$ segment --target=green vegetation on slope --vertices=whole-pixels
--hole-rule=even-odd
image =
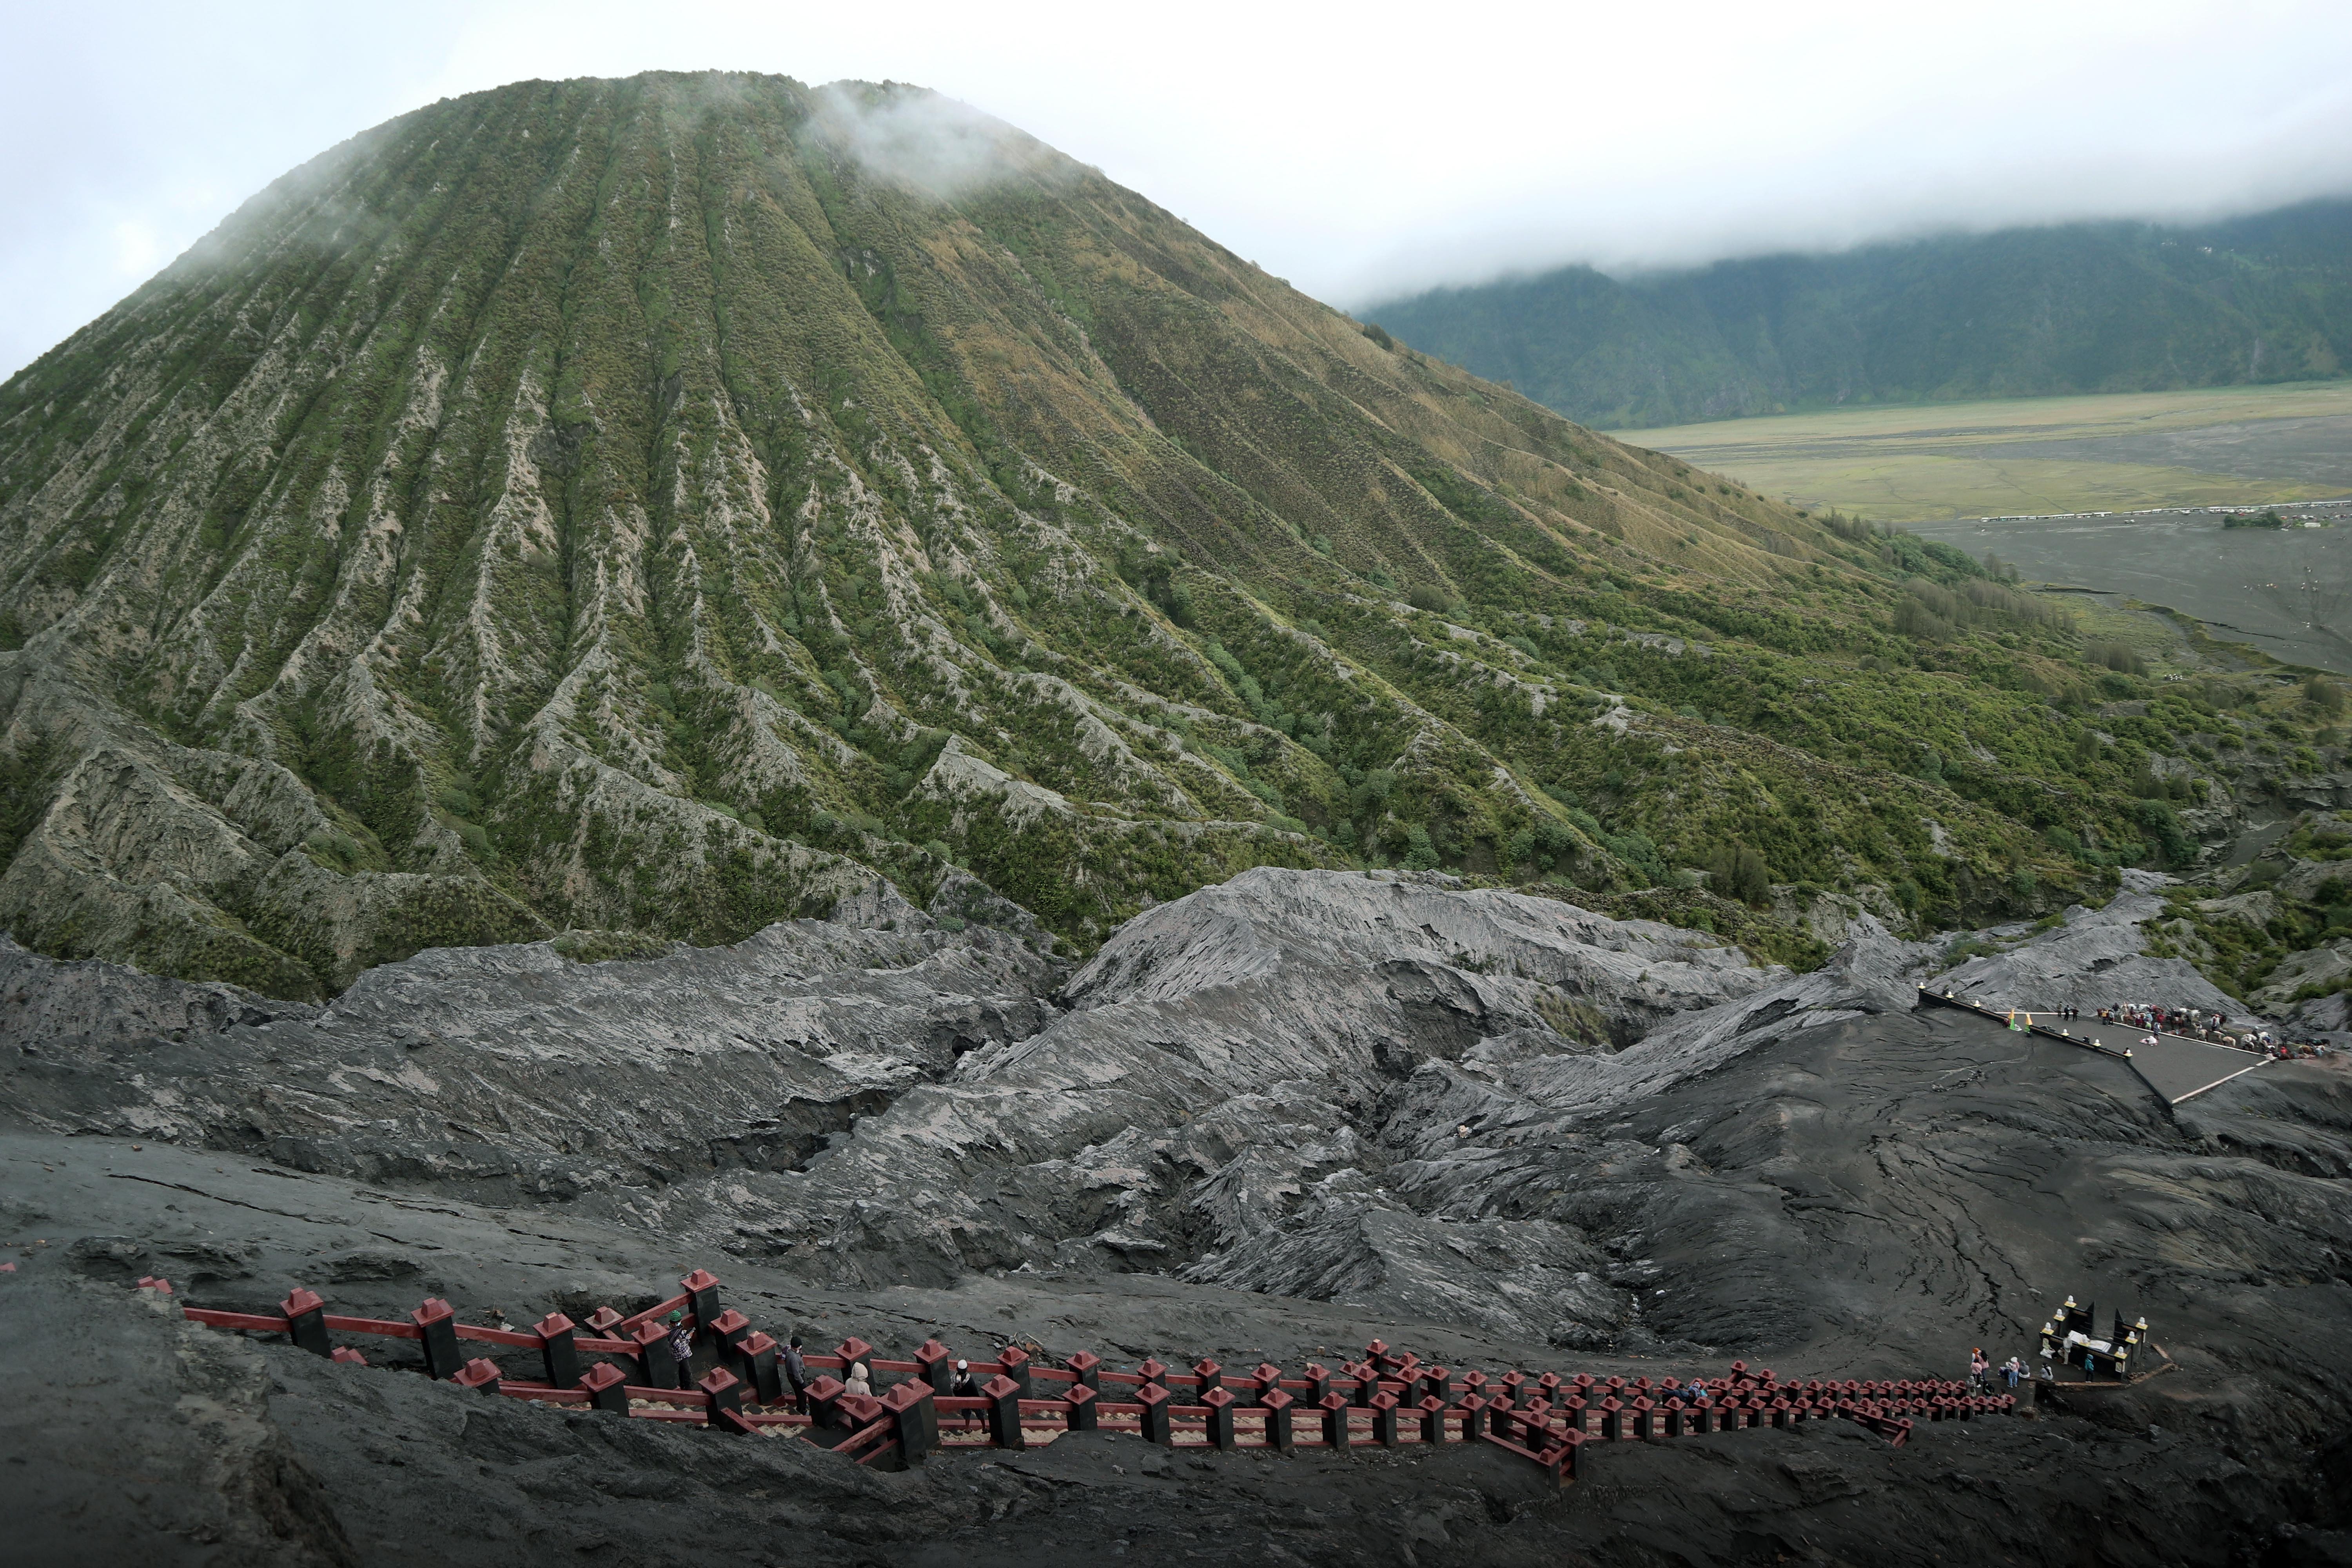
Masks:
[[[1391,333],[1417,348],[1518,389],[1577,420],[1610,427],[1651,426],[1807,408],[2279,382],[2341,375],[2352,362],[2352,203],[2336,200],[2201,226],[2086,224],[1940,237],[1822,256],[1778,255],[1617,280],[1582,266],[1474,288],[1434,290],[1370,312]]]
[[[281,181],[191,255],[0,390],[0,754],[12,805],[0,920],[31,945],[308,994],[420,945],[575,931],[593,952],[648,939],[719,942],[870,893],[878,876],[943,918],[1019,922],[999,894],[1082,950],[1141,907],[1255,865],[1412,865],[1630,899],[1801,959],[1818,945],[1745,915],[1792,883],[1850,895],[1925,925],[2039,910],[2105,884],[2117,863],[2188,853],[2179,823],[2141,781],[2209,700],[2087,659],[2077,631],[1954,550],[1820,522],[1664,456],[1627,447],[1359,328],[1086,168],[919,90],[663,75],[510,87],[436,105],[370,132]],[[907,157],[945,134],[956,158]]]

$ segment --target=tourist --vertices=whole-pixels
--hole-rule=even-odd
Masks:
[[[851,1365],[845,1385],[845,1394],[872,1397],[873,1390],[867,1367],[863,1362]]]
[[[971,1372],[968,1361],[960,1359],[955,1363],[954,1374],[949,1393],[954,1398],[978,1400],[985,1398],[981,1382]],[[967,1430],[979,1420],[982,1411],[968,1407],[961,1412],[961,1424]]]
[[[793,1390],[793,1408],[796,1413],[805,1413],[806,1366],[803,1350],[803,1339],[795,1334],[790,1340],[782,1360],[783,1370]]]
[[[2019,1357],[2013,1355],[2002,1368],[2008,1390],[2013,1394],[2025,1372],[2024,1365]]]
[[[1990,1363],[1981,1348],[1972,1348],[1970,1362],[1970,1383],[1980,1387],[1985,1384]]]
[[[686,1322],[684,1310],[673,1310],[667,1321],[669,1325],[669,1349],[677,1367],[678,1387],[691,1386],[692,1334]]]

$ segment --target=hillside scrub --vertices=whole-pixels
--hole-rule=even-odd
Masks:
[[[1619,279],[1586,267],[1399,300],[1369,312],[1397,342],[1517,387],[1570,418],[1611,428],[1635,429],[1795,410],[2274,382],[2340,376],[2352,358],[2352,203],[2332,199],[2202,226],[2084,223],[1874,245],[1836,254],[1740,259]],[[2278,527],[2276,516],[2246,515],[2229,525]]]
[[[943,184],[872,162],[843,124],[933,100],[918,89],[659,74],[499,88],[404,115],[289,174],[129,299],[0,388],[0,767],[7,771],[0,921],[29,945],[304,995],[332,992],[388,953],[572,931],[710,944],[869,896],[878,878],[940,919],[1004,922],[1079,952],[1141,909],[1255,866],[1412,867],[1609,897],[1690,892],[1720,863],[1744,908],[1777,886],[1880,889],[1917,929],[2042,913],[2110,885],[2116,867],[2194,854],[2184,814],[2233,783],[2191,752],[2263,679],[2187,689],[2108,658],[1995,563],[1843,518],[1823,521],[1571,424],[1522,397],[1365,332],[1092,171],[978,116],[984,170]],[[2317,697],[2274,712],[2282,756],[2334,757]]]

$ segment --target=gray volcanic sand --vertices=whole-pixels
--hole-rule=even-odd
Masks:
[[[2260,479],[2288,480],[2352,491],[2352,416],[2335,416],[2251,420],[2206,426],[2066,440],[2009,442],[1979,448],[1985,454],[2161,466]]]
[[[1255,873],[1140,917],[1056,991],[998,939],[793,922],[731,950],[570,970],[536,947],[419,955],[323,1013],[0,951],[0,1500],[29,1560],[65,1563],[964,1563],[1215,1559],[1292,1563],[2292,1564],[2352,1562],[2344,1479],[2352,1441],[2352,1063],[2280,1063],[2171,1109],[2126,1063],[1915,1001],[1935,955],[1866,928],[1814,974],[1760,970],[1680,933],[1517,896],[1327,873]],[[368,1342],[366,1369],[182,1322],[129,1288],[153,1271],[197,1304],[266,1310],[299,1281],[352,1315],[393,1317],[435,1293],[473,1322],[649,1305],[700,1264],[759,1327],[825,1345],[853,1332],[901,1357],[929,1334],[969,1355],[1017,1338],[1050,1356],[1332,1363],[1375,1336],[1458,1368],[1715,1374],[1738,1356],[1795,1377],[1958,1375],[1971,1346],[2026,1355],[2063,1295],[2147,1316],[2171,1369],[2127,1390],[2058,1392],[2022,1417],[1922,1426],[1902,1451],[1843,1423],[1609,1447],[1563,1492],[1498,1449],[1211,1458],[1096,1436],[1020,1455],[958,1451],[905,1475],[865,1471],[812,1446],[537,1407],[425,1381],[406,1342]],[[2139,953],[2137,891],[1953,974],[1972,992],[2040,1005],[2099,987],[2192,1003],[2193,970]],[[1574,999],[1627,1042],[1621,1050],[1551,1032]]]
[[[1840,1424],[1593,1453],[1585,1482],[1558,1496],[1499,1451],[1196,1458],[1106,1436],[1022,1457],[958,1453],[907,1476],[871,1475],[789,1439],[740,1439],[530,1407],[425,1382],[397,1347],[362,1370],[173,1322],[141,1306],[121,1279],[152,1264],[179,1270],[189,1300],[261,1308],[301,1278],[352,1313],[393,1313],[439,1289],[467,1317],[647,1300],[685,1266],[654,1239],[543,1213],[416,1200],[185,1150],[27,1136],[0,1140],[16,1275],[0,1277],[10,1387],[65,1381],[68,1401],[15,1400],[0,1422],[12,1517],[57,1526],[46,1562],[786,1562],[822,1550],[853,1562],[1060,1561],[1130,1549],[1319,1562],[1386,1561],[2231,1563],[2277,1520],[2307,1521],[2279,1562],[2340,1562],[2341,1504],[2311,1489],[2320,1470],[2341,1474],[2347,1356],[2342,1208],[2294,1216],[2324,1184],[2279,1168],[2344,1159],[2352,1073],[2294,1063],[2209,1095],[2177,1129],[2122,1065],[1948,1013],[1812,1030],[1642,1118],[1643,1139],[1703,1109],[1719,1121],[1693,1152],[1748,1170],[1749,1225],[1666,1212],[1653,1251],[1663,1318],[1751,1324],[1783,1376],[1949,1372],[1973,1341],[2007,1354],[2063,1291],[2147,1313],[2178,1373],[2028,1420],[1927,1426],[1899,1452]],[[1335,1308],[1139,1277],[970,1279],[955,1290],[845,1294],[725,1261],[726,1296],[765,1327],[857,1332],[901,1353],[927,1331],[968,1349],[1013,1332],[1129,1361],[1148,1352],[1299,1363],[1377,1335],[1461,1364],[1656,1372],[1658,1360],[1584,1357]],[[2324,1446],[2309,1468],[2279,1465],[2280,1438]],[[1721,1371],[1722,1355],[1675,1360],[1681,1370]]]
[[[1979,559],[1989,551],[2018,567],[2026,579],[2074,585],[2174,608],[2212,624],[2224,639],[2245,641],[2282,660],[2352,674],[2352,504],[2294,510],[2286,515],[2327,517],[2335,526],[2320,529],[2224,529],[2221,516],[2159,511],[2096,517],[1966,520],[1906,525],[1923,537],[1951,544]],[[2316,626],[2308,623],[2315,605],[2297,589],[2307,574],[2319,584]]]

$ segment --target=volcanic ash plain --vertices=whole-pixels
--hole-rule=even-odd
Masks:
[[[1760,966],[1706,935],[1423,875],[1258,869],[1142,913],[1074,972],[1022,926],[948,928],[880,888],[731,946],[582,965],[541,944],[432,951],[370,971],[324,1008],[0,947],[0,1341],[15,1395],[0,1410],[0,1488],[21,1562],[243,1563],[1258,1561],[1322,1563],[2332,1563],[2351,1562],[2352,1078],[2341,1058],[2272,1064],[2174,1107],[2121,1060],[1916,1001],[1950,966],[1867,925],[1815,973]],[[899,1357],[929,1336],[978,1361],[1011,1342],[1109,1364],[1348,1361],[1374,1336],[1454,1367],[1719,1376],[1736,1357],[1796,1378],[1959,1376],[1973,1346],[2033,1362],[2037,1331],[2065,1295],[2147,1318],[2166,1371],[2125,1389],[2025,1402],[2015,1417],[1921,1425],[1900,1449],[1844,1421],[1590,1448],[1571,1486],[1486,1445],[1333,1454],[1176,1453],[1112,1434],[1071,1434],[1027,1452],[950,1451],[899,1474],[864,1469],[820,1447],[489,1398],[421,1376],[412,1342],[369,1341],[365,1368],[186,1321],[131,1282],[166,1276],[180,1303],[265,1312],[299,1283],[344,1314],[395,1318],[434,1295],[476,1323],[652,1305],[699,1266],[758,1327],[825,1349],[853,1333]],[[1964,972],[1967,991],[2001,1007],[2188,999],[2196,972],[2139,949],[2154,879]]]

